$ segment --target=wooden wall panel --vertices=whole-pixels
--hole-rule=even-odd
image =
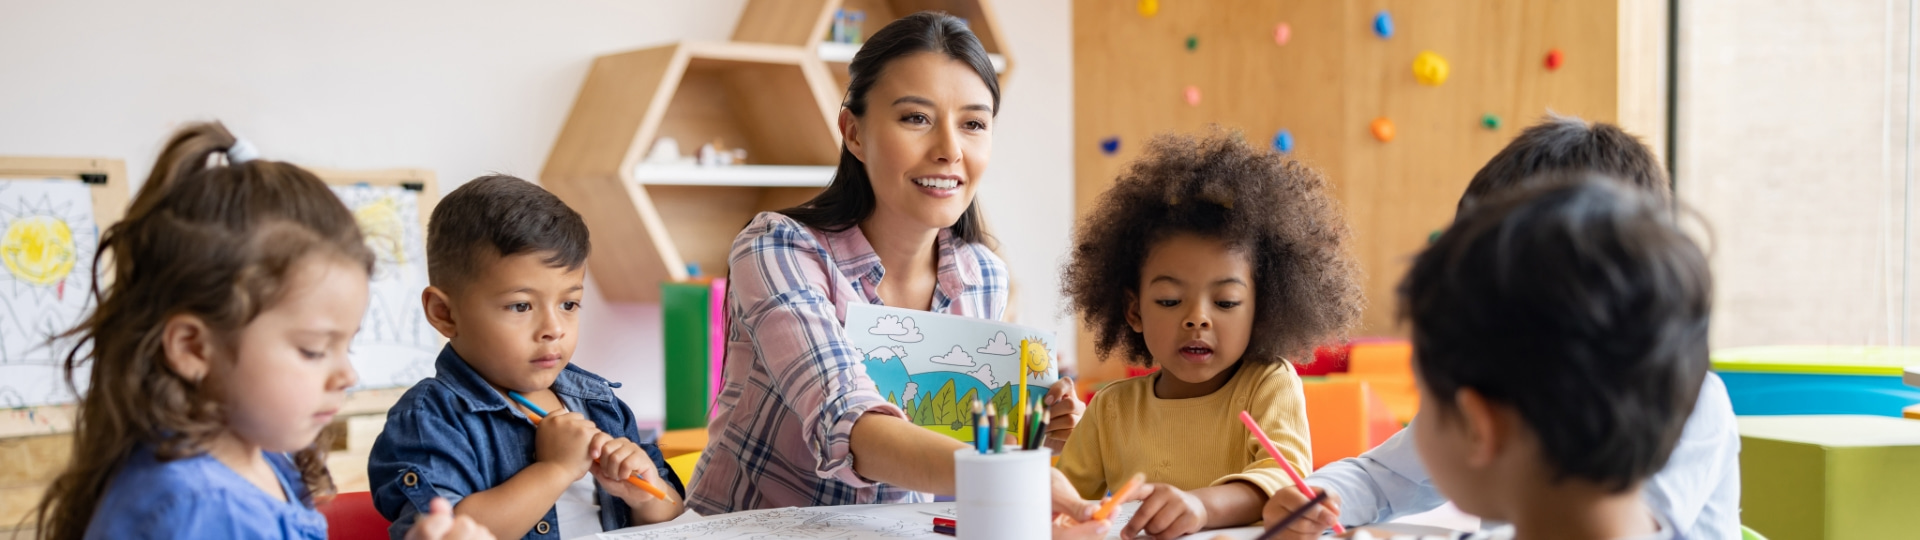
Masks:
[[[1456,200],[1473,173],[1520,130],[1550,112],[1617,123],[1623,107],[1638,111],[1665,109],[1633,100],[1664,99],[1664,91],[1622,91],[1622,84],[1654,84],[1665,64],[1641,58],[1632,77],[1622,77],[1622,25],[1661,24],[1643,11],[1622,11],[1621,3],[1647,0],[1540,2],[1439,2],[1408,0],[1162,2],[1155,16],[1142,17],[1130,1],[1076,0],[1074,4],[1076,212],[1082,213],[1140,151],[1153,133],[1199,131],[1211,124],[1242,130],[1249,139],[1266,145],[1283,126],[1295,135],[1295,153],[1330,176],[1354,231],[1369,301],[1358,335],[1395,335],[1393,290],[1411,255],[1452,218]],[[1410,68],[1416,55],[1430,49],[1449,61],[1450,77],[1439,87],[1418,85]],[[1119,367],[1097,363],[1083,339],[1082,372],[1095,381],[1118,375]],[[1391,143],[1374,140],[1368,125],[1377,116],[1391,119],[1398,133]],[[1664,117],[1642,113],[1628,129],[1664,135]],[[1382,39],[1371,30],[1374,15],[1387,9],[1396,24],[1392,38]],[[1546,68],[1543,60],[1553,47],[1563,51],[1567,61],[1557,72]],[[1283,46],[1274,43],[1275,26],[1283,21],[1291,27],[1291,40]],[[1099,145],[1110,136],[1120,138],[1120,151],[1109,157]],[[1182,95],[1188,84],[1199,88],[1202,100],[1189,107]],[[1497,131],[1480,126],[1484,113],[1503,120]],[[1662,29],[1639,28],[1628,35],[1665,37]],[[1664,52],[1664,42],[1626,48]],[[1184,47],[1188,35],[1198,38],[1196,51]]]

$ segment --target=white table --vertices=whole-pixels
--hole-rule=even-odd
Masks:
[[[808,510],[826,513],[873,517],[913,524],[924,528],[920,533],[899,538],[934,540],[951,540],[953,538],[932,532],[933,517],[950,517],[954,515],[952,502],[937,503],[880,505],[855,505],[812,508]],[[1470,530],[1478,527],[1478,519],[1458,512],[1449,504],[1432,512],[1411,516],[1380,528],[1387,531],[1408,534],[1437,534],[1449,530]],[[705,518],[689,512],[668,523],[617,530],[604,534],[619,535],[657,530],[751,514],[745,512]],[[1223,536],[1235,540],[1252,540],[1263,531],[1258,527],[1241,527],[1206,531],[1184,538],[1205,540]],[[1119,515],[1130,515],[1138,503],[1125,504]],[[1113,534],[1109,538],[1118,540],[1120,522],[1116,521]],[[575,540],[592,540],[597,536],[589,535]],[[720,539],[731,538],[723,534],[712,538]],[[853,535],[850,539],[863,537]]]

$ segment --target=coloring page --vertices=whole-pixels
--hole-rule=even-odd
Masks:
[[[93,266],[100,233],[94,219],[91,193],[85,183],[68,180],[0,182],[0,269],[0,356],[0,408],[15,408],[73,402],[75,396],[69,391],[59,366],[73,345],[70,340],[53,341],[55,337],[73,328],[92,306]]]
[[[434,374],[433,364],[444,341],[425,319],[419,295],[428,286],[424,234],[421,224],[418,192],[404,188],[362,185],[331,186],[334,192],[352,212],[362,231],[366,244],[375,253],[376,261],[370,285],[369,304],[359,333],[351,345],[351,359],[359,377],[359,388],[385,388],[407,386]]]
[[[1020,418],[1016,403],[1028,404],[1044,396],[1050,384],[1058,379],[1058,369],[1050,353],[1054,337],[1051,332],[997,321],[864,304],[849,305],[845,325],[846,333],[864,358],[863,367],[882,395],[903,409],[914,423],[969,443],[975,439],[971,405],[977,399],[1011,418]],[[1010,424],[1009,430],[1019,434],[1022,430]]]
[[[697,522],[636,530],[602,533],[597,536],[602,540],[856,540],[914,538],[931,534],[931,523],[914,524],[891,519],[853,514],[846,514],[823,509],[787,508],[727,514]]]

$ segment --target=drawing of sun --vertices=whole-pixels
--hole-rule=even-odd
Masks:
[[[86,185],[71,181],[0,181],[0,265],[5,271],[0,273],[0,364],[55,366],[66,343],[54,344],[53,339],[73,326],[91,303],[86,293],[92,286],[91,267],[98,244],[98,232],[92,211],[92,195]]]
[[[405,229],[400,202],[390,196],[383,196],[366,203],[354,209],[353,214],[364,235],[366,244],[375,254],[381,264],[387,266],[407,264],[407,256],[405,242]]]
[[[0,261],[15,278],[38,286],[49,286],[64,281],[75,265],[78,255],[72,230],[65,221],[49,216],[39,215],[19,218],[9,223],[0,239]]]

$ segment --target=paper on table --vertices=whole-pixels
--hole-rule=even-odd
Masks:
[[[892,519],[811,508],[783,508],[728,514],[697,522],[603,533],[596,536],[602,540],[855,540],[912,538],[931,534],[931,523],[915,524]]]

